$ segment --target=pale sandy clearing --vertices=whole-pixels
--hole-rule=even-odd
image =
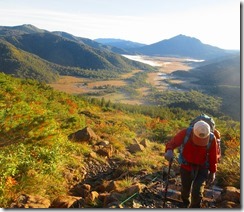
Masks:
[[[72,94],[77,94],[97,92],[98,90],[93,88],[97,87],[109,85],[118,87],[123,86],[127,84],[125,80],[131,77],[137,73],[143,70],[135,70],[131,72],[121,75],[121,78],[118,80],[109,80],[99,81],[76,77],[70,76],[63,76],[55,83],[50,84],[54,89],[58,90]],[[142,56],[143,59],[154,62],[161,65],[161,67],[158,67],[158,72],[148,73],[147,83],[149,83],[154,86],[159,90],[163,91],[169,88],[169,84],[165,83],[162,79],[162,76],[159,75],[160,73],[169,74],[177,70],[184,70],[186,71],[191,69],[191,67],[185,63],[186,59],[182,58],[160,57],[156,57]],[[140,92],[141,100],[137,100],[129,98],[124,94],[113,93],[97,97],[98,98],[104,97],[107,100],[111,100],[112,102],[116,102],[132,104],[143,104],[143,96],[150,94],[150,89],[143,87],[137,90]],[[182,81],[178,80],[170,79],[170,83],[182,83]]]
[[[118,87],[126,85],[126,82],[122,80],[107,80],[103,81],[97,81],[89,82],[87,85],[88,88],[92,88],[96,86],[103,86],[107,85],[116,86]]]
[[[49,84],[52,87],[57,90],[66,92],[72,94],[78,94],[83,93],[92,92],[93,87],[98,86],[103,86],[107,85],[116,86],[122,86],[126,85],[126,82],[123,80],[114,80],[96,81],[92,81],[88,79],[84,78],[75,77],[71,76],[62,76],[57,82]]]

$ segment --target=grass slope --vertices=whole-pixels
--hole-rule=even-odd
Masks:
[[[150,112],[154,114],[153,110],[158,111],[159,107],[129,107],[125,105],[114,105],[105,101],[95,102],[60,92],[56,92],[50,87],[42,83],[32,80],[17,79],[0,72],[0,146],[1,150],[0,157],[0,207],[6,208],[21,194],[36,194],[47,197],[52,200],[58,196],[68,194],[71,186],[82,181],[86,162],[90,160],[90,156],[95,150],[94,145],[87,143],[81,144],[68,140],[68,135],[87,126],[91,127],[97,135],[109,141],[115,151],[113,158],[120,161],[133,161],[133,166],[128,167],[127,165],[119,167],[121,173],[128,172],[132,175],[139,174],[141,170],[147,170],[148,174],[162,170],[164,143],[181,128],[188,126],[189,121],[200,112],[166,108],[160,108],[162,117],[142,115]],[[222,117],[214,118],[222,137],[223,159],[217,176],[222,185],[233,185],[238,186],[240,181],[240,128],[240,123]],[[136,139],[150,139],[150,146],[145,151],[134,154],[128,152],[129,145],[134,143]],[[107,163],[107,159],[101,156],[97,156],[97,163]],[[68,177],[72,174],[72,180]]]

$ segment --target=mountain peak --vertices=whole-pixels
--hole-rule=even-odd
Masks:
[[[194,37],[187,36],[182,34],[180,34],[176,36],[169,39],[167,40],[183,40],[181,41],[187,40],[196,41],[200,43],[202,42],[198,39]]]
[[[125,49],[138,48],[146,45],[141,43],[140,43],[127,40],[112,38],[99,38],[94,40],[97,42],[105,45],[107,45],[112,46],[118,48],[124,49],[127,50]]]
[[[190,37],[182,34],[180,34],[174,37],[184,38],[182,37],[186,38],[184,37]]]
[[[154,56],[155,55],[159,56],[182,57],[188,57],[196,59],[204,59],[204,60],[226,55],[226,51],[216,47],[205,44],[202,43],[199,39],[181,34],[178,35],[169,39],[165,39],[156,43],[136,49],[137,51],[138,52],[142,54]]]
[[[31,24],[22,24],[24,25],[19,25],[19,27],[29,28],[33,28],[37,29],[38,28]],[[17,25],[16,27],[18,27]]]
[[[21,25],[12,27],[12,29],[18,30],[26,33],[39,33],[46,32],[46,30],[40,29],[33,25],[29,24],[25,24]]]

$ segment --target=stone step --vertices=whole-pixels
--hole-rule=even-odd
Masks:
[[[222,189],[218,187],[214,186],[213,187],[207,188],[205,188],[204,193],[203,201],[208,202],[210,205],[214,203],[215,201],[221,194]],[[181,188],[180,186],[170,185],[168,187],[167,194],[166,196],[168,200],[182,202],[181,199],[181,195],[180,188]],[[165,195],[165,190],[163,190],[163,195]]]

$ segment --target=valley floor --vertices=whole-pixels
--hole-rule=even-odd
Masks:
[[[120,79],[112,80],[99,80],[83,78],[71,76],[61,76],[57,82],[50,84],[50,86],[57,90],[72,94],[87,94],[91,97],[96,97],[103,98],[108,101],[109,100],[116,103],[141,104],[148,104],[143,99],[144,96],[150,94],[150,90],[147,85],[136,90],[139,94],[136,98],[131,96],[124,92],[106,92],[106,88],[109,87],[119,88],[128,85],[128,80],[142,70],[135,70],[130,73],[127,73],[120,76]],[[189,59],[183,58],[157,57],[141,56],[127,56],[126,57],[149,64],[159,67],[157,72],[148,73],[146,82],[153,87],[161,91],[168,89],[178,89],[171,85],[186,83],[186,81],[180,79],[174,79],[170,77],[170,73],[177,70],[182,70],[189,71],[192,67],[190,66]]]

